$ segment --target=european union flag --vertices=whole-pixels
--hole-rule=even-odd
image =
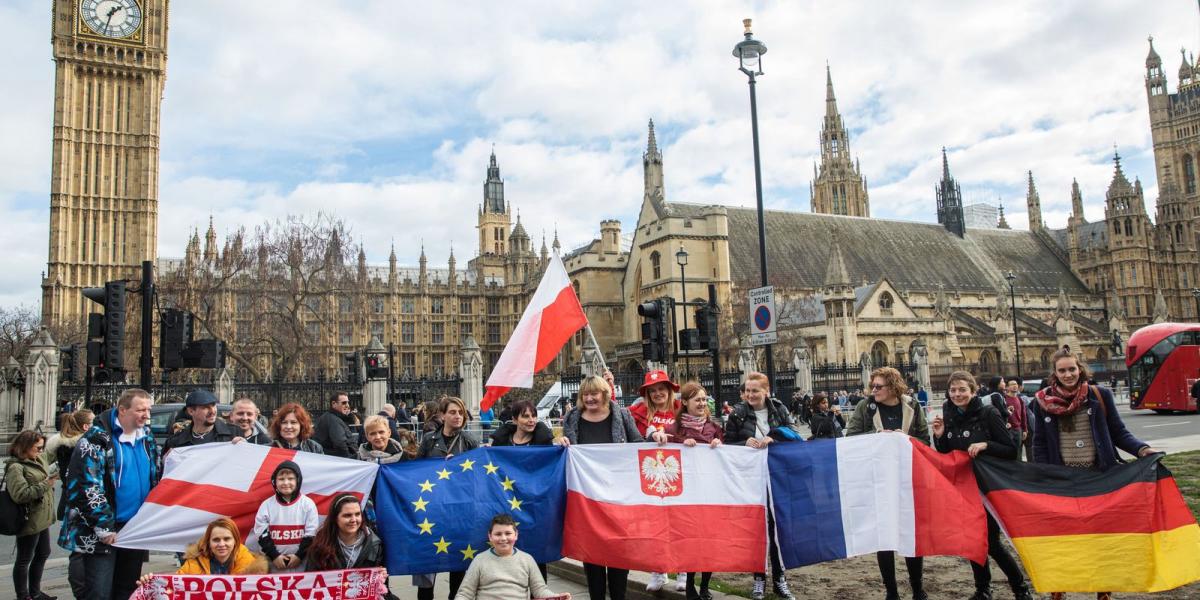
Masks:
[[[392,575],[429,573],[465,570],[477,553],[488,550],[487,533],[491,519],[498,513],[509,513],[518,524],[518,547],[539,562],[550,562],[561,558],[563,517],[565,509],[565,449],[554,446],[481,448],[445,459],[435,458],[385,465],[380,468],[376,484],[377,527],[386,549],[388,571]]]

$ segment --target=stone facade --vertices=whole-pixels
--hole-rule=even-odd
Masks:
[[[83,288],[101,286],[110,279],[138,279],[142,261],[156,259],[160,111],[165,81],[167,38],[167,0],[139,1],[140,16],[123,9],[114,14],[123,24],[109,28],[114,19],[100,20],[82,10],[77,0],[54,0],[52,46],[55,65],[55,96],[51,180],[49,248],[47,270],[41,286],[43,323],[84,323],[87,314],[100,308],[80,294]]]

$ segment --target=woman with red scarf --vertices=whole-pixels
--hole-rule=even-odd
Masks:
[[[1140,458],[1159,451],[1138,439],[1127,430],[1117,411],[1111,391],[1105,387],[1088,384],[1091,374],[1069,349],[1063,348],[1052,356],[1053,369],[1048,379],[1049,385],[1038,392],[1032,407],[1033,451],[1032,461],[1104,472],[1118,464],[1117,447]],[[1097,593],[1097,599],[1108,600],[1113,596],[1108,592]],[[1052,600],[1061,600],[1065,595],[1061,592],[1051,593]]]

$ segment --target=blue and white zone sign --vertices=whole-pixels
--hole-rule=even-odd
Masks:
[[[750,317],[751,345],[756,346],[773,344],[777,342],[776,323],[776,316],[773,286],[765,286],[749,290],[749,313]]]

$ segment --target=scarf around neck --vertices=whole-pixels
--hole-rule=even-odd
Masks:
[[[684,430],[693,430],[697,432],[701,432],[708,421],[707,417],[700,417],[694,416],[685,412],[680,415],[680,428]]]
[[[1065,389],[1056,379],[1052,379],[1051,385],[1037,392],[1036,399],[1043,410],[1049,414],[1057,416],[1070,416],[1075,414],[1087,399],[1089,386],[1085,381],[1081,381],[1075,391]]]

